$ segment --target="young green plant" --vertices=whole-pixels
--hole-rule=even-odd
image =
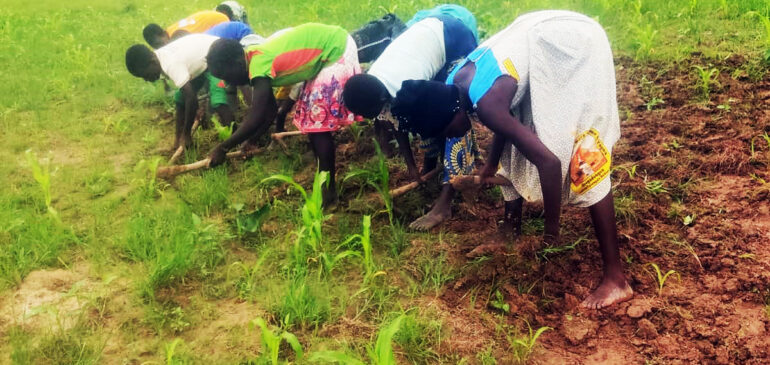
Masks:
[[[362,259],[362,263],[364,267],[364,283],[368,283],[371,278],[384,274],[384,272],[378,271],[373,259],[371,240],[371,216],[365,215],[362,221],[362,234],[355,234],[347,238],[340,246],[348,246],[355,242],[359,242],[361,245],[361,251],[363,255]]]
[[[257,318],[250,322],[250,328],[260,327],[261,333],[261,341],[263,346],[267,351],[267,357],[272,365],[279,365],[279,352],[281,343],[285,341],[294,351],[297,362],[301,362],[304,355],[302,347],[295,335],[279,328],[271,328],[263,318]]]
[[[719,69],[715,68],[706,68],[699,66],[694,66],[697,76],[696,88],[698,91],[703,101],[707,102],[710,101],[710,94],[712,90],[712,85],[718,84],[717,78],[718,78],[720,73]]]
[[[506,332],[506,338],[507,340],[514,359],[518,363],[523,363],[527,361],[535,348],[538,338],[545,332],[553,328],[545,326],[534,330],[529,323],[525,321],[528,328],[528,333],[522,336],[514,336]]]
[[[681,276],[677,271],[673,270],[669,270],[665,273],[662,272],[659,266],[655,263],[648,263],[647,265],[652,267],[654,269],[656,277],[658,288],[658,296],[662,295],[662,291],[667,280],[671,275],[675,275],[681,281]]]
[[[389,170],[387,164],[387,160],[375,138],[373,140],[378,161],[376,170],[362,169],[352,171],[345,176],[343,182],[353,179],[364,179],[365,184],[372,186],[379,194],[385,206],[385,211],[388,215],[389,221],[392,226],[394,222],[393,209],[393,200],[390,194],[389,177]]]
[[[50,157],[41,164],[36,155],[32,150],[26,150],[25,156],[34,178],[42,192],[47,211],[51,216],[58,220],[59,218],[58,212],[53,208],[52,204],[51,181],[52,173],[50,168],[51,164],[51,159]]]
[[[397,365],[394,353],[392,343],[393,338],[400,328],[406,314],[402,314],[390,323],[380,329],[374,346],[367,348],[367,352],[369,359],[369,364],[376,365]],[[365,362],[353,356],[341,351],[320,351],[312,354],[309,359],[312,362],[335,363],[350,365],[364,365]]]

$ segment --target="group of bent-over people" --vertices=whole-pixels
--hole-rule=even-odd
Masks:
[[[320,171],[328,171],[329,181],[323,192],[325,206],[336,202],[334,132],[365,119],[372,119],[379,144],[387,148],[394,138],[412,179],[422,182],[423,174],[442,166],[442,191],[429,212],[410,224],[414,230],[428,230],[451,217],[454,191],[451,178],[476,173],[483,182],[504,177],[509,183],[501,186],[505,204],[504,226],[517,235],[521,230],[523,200],[544,202],[544,239],[551,244],[559,241],[561,204],[588,207],[604,262],[601,282],[581,305],[598,309],[629,299],[633,293],[624,276],[619,251],[610,175],[612,147],[620,136],[612,52],[604,30],[596,21],[580,13],[558,10],[537,11],[519,16],[509,26],[480,43],[476,20],[472,13],[459,5],[443,5],[417,12],[405,25],[392,13],[366,24],[352,34],[338,26],[310,22],[278,31],[266,38],[254,34],[247,21],[245,9],[235,1],[226,1],[211,11],[201,11],[165,28],[153,23],[144,28],[144,38],[150,47],[138,43],[126,51],[126,65],[130,73],[151,82],[163,77],[175,85],[176,124],[174,148],[189,146],[198,106],[198,91],[206,87],[212,109],[225,126],[235,122],[236,94],[240,88],[249,110],[232,135],[209,152],[210,166],[222,165],[230,149],[254,149],[273,124],[280,133],[290,109],[294,108],[293,124],[301,133],[307,135]],[[479,154],[473,128],[488,127],[494,134],[482,166],[474,166]],[[418,137],[424,158],[419,169],[411,149],[410,135]],[[361,62],[370,64],[367,72],[362,72]]]

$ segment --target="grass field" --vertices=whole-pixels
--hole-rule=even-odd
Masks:
[[[165,24],[217,4],[203,1],[4,1],[0,14],[0,173],[4,189],[0,190],[0,362],[24,364],[159,363],[427,363],[503,364],[520,362],[699,363],[762,363],[770,361],[770,184],[770,81],[766,75],[770,48],[770,0],[584,0],[460,1],[476,15],[484,39],[527,11],[546,8],[574,9],[596,18],[606,29],[616,55],[622,138],[615,151],[615,199],[626,269],[636,294],[633,301],[598,312],[581,312],[576,305],[597,283],[600,261],[587,213],[567,207],[563,214],[564,246],[546,248],[538,238],[543,228],[542,207],[527,205],[524,236],[511,243],[507,254],[470,259],[465,255],[478,245],[499,239],[494,231],[503,211],[498,190],[456,201],[454,219],[429,233],[414,233],[404,227],[428,208],[439,189],[433,183],[383,205],[385,185],[395,186],[407,180],[401,158],[382,158],[371,143],[372,131],[367,125],[338,134],[338,166],[343,202],[334,212],[321,211],[314,167],[304,139],[290,140],[288,154],[276,147],[251,160],[186,175],[169,182],[156,178],[155,169],[166,162],[172,142],[172,104],[162,87],[133,77],[124,69],[125,48],[142,41],[141,28],[150,21]],[[288,0],[280,2],[243,1],[255,30],[262,35],[307,21],[337,24],[351,30],[391,10],[406,20],[417,10],[437,4],[427,1]],[[214,130],[197,132],[194,146],[184,157],[188,163],[203,157],[218,139]]]

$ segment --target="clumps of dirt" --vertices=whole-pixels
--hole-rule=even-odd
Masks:
[[[459,236],[447,254],[464,268],[462,274],[446,286],[436,305],[454,316],[446,321],[453,332],[442,353],[472,355],[494,343],[495,354],[507,351],[507,339],[488,329],[496,327],[486,319],[501,312],[488,305],[487,294],[500,290],[511,313],[503,316],[502,324],[521,327],[524,319],[535,329],[546,325],[556,330],[545,332],[538,341],[541,347],[530,359],[535,363],[637,363],[647,361],[670,363],[762,363],[770,361],[770,319],[765,311],[770,290],[770,206],[762,179],[770,181],[770,148],[760,136],[768,131],[770,79],[752,81],[740,75],[741,62],[734,59],[719,61],[695,59],[690,64],[637,66],[622,60],[618,67],[618,94],[621,110],[628,111],[621,125],[622,138],[613,150],[614,166],[624,166],[613,173],[616,202],[626,199],[618,222],[623,260],[627,277],[636,294],[631,300],[600,311],[582,310],[578,304],[600,281],[601,260],[586,209],[566,208],[562,211],[562,246],[582,240],[571,248],[544,255],[544,244],[536,232],[511,240],[497,233],[497,221],[502,215],[501,204],[484,199],[473,200],[471,213],[461,211],[441,228]],[[708,101],[696,94],[693,66],[711,64],[722,71]],[[648,109],[643,80],[652,80],[664,103]],[[661,290],[649,263],[657,263],[663,272],[674,269],[678,275],[670,276]],[[542,206],[526,204],[525,219],[531,220],[541,215]]]

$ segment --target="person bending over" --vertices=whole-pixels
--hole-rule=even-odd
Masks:
[[[455,193],[448,181],[455,174],[462,174],[472,171],[477,151],[473,142],[475,138],[471,132],[464,136],[447,140],[443,139],[424,139],[420,145],[425,151],[422,172],[416,166],[407,134],[399,130],[398,123],[390,113],[390,101],[395,96],[404,80],[445,80],[449,68],[468,54],[476,47],[476,21],[472,14],[466,9],[456,5],[444,5],[420,12],[408,23],[412,25],[393,41],[375,61],[367,74],[354,76],[346,86],[343,94],[346,104],[354,112],[368,118],[375,118],[375,127],[379,144],[387,151],[390,138],[387,132],[394,128],[400,151],[405,160],[409,174],[415,181],[421,181],[421,176],[434,168],[442,154],[444,163],[443,185],[441,193],[430,211],[410,224],[411,228],[421,230],[430,229],[451,216],[451,201]]]
[[[174,97],[176,108],[176,126],[174,146],[174,151],[180,146],[188,147],[192,142],[191,130],[198,108],[197,91],[206,85],[209,89],[211,108],[216,112],[224,125],[228,125],[233,122],[234,118],[232,110],[227,102],[227,96],[224,86],[220,84],[220,80],[212,76],[207,70],[206,56],[211,45],[220,38],[205,34],[190,34],[172,42],[156,51],[152,51],[144,45],[138,44],[131,46],[126,53],[126,67],[131,74],[150,82],[157,81],[162,74],[169,78],[178,89]]]
[[[244,148],[250,148],[256,143],[256,139],[267,131],[277,112],[277,107],[272,88],[304,82],[304,86],[299,96],[293,122],[300,131],[308,136],[320,170],[329,172],[330,180],[323,193],[325,206],[337,200],[335,181],[335,147],[332,132],[360,120],[342,104],[341,92],[344,85],[350,77],[360,72],[355,43],[345,30],[339,27],[314,23],[308,23],[287,30],[276,36],[272,36],[263,44],[249,47],[244,50],[238,42],[222,39],[214,42],[207,56],[209,68],[213,75],[235,85],[251,85],[253,89],[251,106],[246,119],[230,138],[212,149],[209,155],[211,166],[216,166],[224,162],[227,151],[244,142]]]
[[[218,24],[230,21],[227,15],[217,11],[200,11],[189,16],[173,24],[165,29],[159,25],[154,23],[148,24],[143,30],[143,36],[146,42],[154,49],[158,49],[169,43],[175,32],[182,30],[188,33],[202,33]]]
[[[406,81],[393,102],[392,112],[400,118],[402,127],[424,136],[461,136],[470,128],[472,115],[495,133],[487,161],[479,173],[484,180],[497,173],[510,181],[511,185],[502,187],[505,203],[505,223],[515,232],[520,233],[522,201],[543,200],[545,213],[544,240],[558,241],[561,203],[566,203],[589,208],[603,260],[603,275],[600,285],[581,303],[585,307],[598,309],[629,299],[633,293],[625,278],[620,260],[610,175],[611,151],[620,134],[616,97],[615,71],[609,42],[601,26],[587,16],[567,11],[542,11],[522,15],[508,27],[485,42],[467,57],[449,76],[445,83],[426,81]]]

